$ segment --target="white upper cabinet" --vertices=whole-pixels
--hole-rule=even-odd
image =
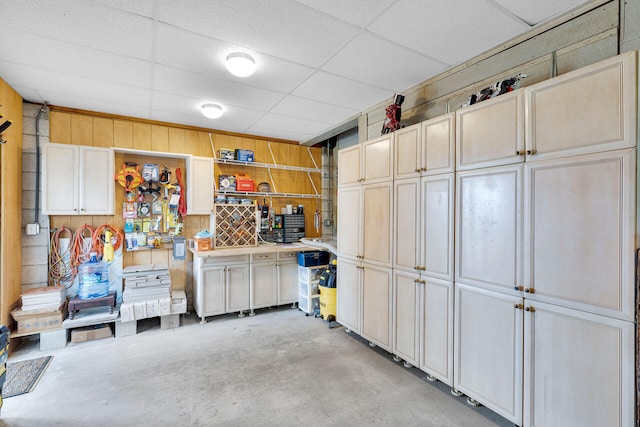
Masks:
[[[362,178],[361,155],[361,145],[360,144],[339,150],[338,155],[338,184],[340,187],[350,185],[356,185],[361,183]]]
[[[42,168],[43,179],[41,193],[43,214],[52,215],[114,215],[114,189],[115,185],[114,176],[114,154],[113,149],[85,146],[49,143],[43,145]]]
[[[362,199],[362,215],[361,219],[362,233],[362,257],[363,261],[378,265],[385,267],[392,267],[392,252],[393,242],[392,238],[393,222],[393,182],[383,182],[378,184],[364,185],[362,188],[363,192]]]
[[[492,290],[520,295],[514,288],[521,285],[522,277],[522,178],[523,164],[518,164],[461,172],[457,173],[456,206],[455,282],[482,287]]]
[[[633,321],[635,314],[635,273],[636,167],[636,149],[621,150],[529,163],[525,165],[524,290],[528,298]]]
[[[362,183],[369,184],[380,182],[387,182],[393,180],[393,133],[364,142],[362,145],[362,162],[363,168]]]
[[[361,219],[362,205],[362,186],[354,186],[352,187],[342,187],[338,189],[337,231],[337,248],[339,256],[354,259],[361,259],[363,254],[362,235],[362,223]]]
[[[422,270],[420,251],[421,244],[420,221],[421,216],[420,189],[421,182],[419,178],[398,180],[394,182],[394,220],[395,224],[394,231],[394,241],[393,266],[395,269],[418,273]]]
[[[526,160],[531,160],[591,153],[636,146],[637,140],[637,84],[637,53],[632,51],[534,85],[525,89],[526,105],[527,150],[533,152]]]
[[[524,100],[523,89],[515,91],[456,111],[456,170],[463,170],[523,162],[525,158],[524,129]]]
[[[454,156],[455,146],[454,142],[455,130],[455,113],[452,113],[432,119],[398,130],[394,132],[395,162],[394,174],[396,179],[403,179],[435,174],[454,172]]]
[[[188,172],[187,181],[187,215],[210,215],[213,209],[214,191],[214,182],[213,159],[206,157],[197,157],[191,156],[187,158],[187,168]]]

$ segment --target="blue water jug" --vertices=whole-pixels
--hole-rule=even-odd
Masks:
[[[109,292],[108,267],[107,263],[97,260],[97,253],[93,252],[90,255],[90,260],[84,263],[79,266],[79,274],[78,297],[81,299],[89,299],[107,296]]]

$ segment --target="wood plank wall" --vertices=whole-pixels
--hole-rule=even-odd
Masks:
[[[21,276],[22,254],[21,250],[22,228],[22,155],[23,141],[22,137],[23,117],[22,98],[4,80],[0,79],[0,113],[3,117],[0,121],[11,120],[13,124],[2,134],[7,143],[0,145],[0,293],[0,323],[14,329],[14,321],[9,312],[20,305],[20,297],[22,290]]]
[[[212,144],[216,151],[221,148],[254,150],[255,162],[274,163],[268,148],[269,144],[277,163],[312,168],[321,166],[321,148],[310,148],[312,159],[308,148],[294,143],[264,140],[256,137],[233,135],[169,124],[159,124],[140,120],[117,117],[105,117],[104,115],[56,109],[52,106],[50,114],[50,141],[56,143],[104,147],[124,148],[156,152],[184,154],[213,158]],[[185,261],[173,261],[171,250],[163,249],[128,251],[123,254],[123,266],[153,263],[167,263],[170,267],[174,290],[186,289],[189,278],[188,266],[191,259],[190,253]],[[65,225],[75,231],[85,223],[95,227],[108,223],[123,229],[122,206],[125,191],[113,181],[116,188],[116,216],[50,216],[50,225],[52,229]],[[315,192],[307,174],[303,172],[273,169],[272,174],[278,191],[305,194]],[[321,209],[321,201],[316,199],[274,198],[270,201],[278,213],[287,204],[304,205],[307,235],[315,237],[320,235],[313,226],[313,214],[316,208]],[[185,171],[184,159],[147,156],[141,157],[118,152],[115,159],[117,171],[125,161],[166,165],[174,170],[178,167]],[[215,165],[215,180],[219,174],[246,173],[257,183],[270,180],[266,169],[225,165]],[[199,231],[209,229],[210,216],[190,215],[184,219],[184,235],[190,237]],[[321,195],[321,173],[312,173],[312,180]]]

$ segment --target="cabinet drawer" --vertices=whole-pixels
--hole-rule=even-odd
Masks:
[[[260,262],[275,261],[276,259],[276,253],[263,253],[259,254],[251,254],[251,262],[253,263]]]
[[[289,260],[293,262],[297,262],[297,251],[294,251],[290,252],[279,252],[277,255],[277,259],[280,261],[285,261]]]
[[[229,256],[209,257],[203,258],[202,263],[204,265],[226,265],[232,263],[249,263],[249,255],[231,255]]]

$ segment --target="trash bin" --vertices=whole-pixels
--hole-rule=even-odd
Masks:
[[[337,260],[334,259],[328,267],[321,273],[319,282],[320,298],[319,296],[320,314],[324,320],[331,322],[336,320],[336,278]]]

